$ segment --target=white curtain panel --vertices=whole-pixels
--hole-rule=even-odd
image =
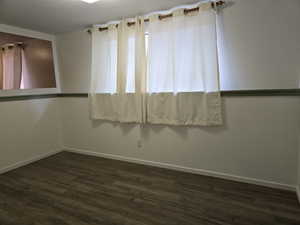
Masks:
[[[3,71],[4,73],[3,68],[3,51],[1,47],[0,49],[0,89],[3,89]]]
[[[22,48],[18,46],[7,46],[2,53],[2,57],[3,77],[3,89],[7,90],[12,89],[20,89],[22,73],[22,56],[21,58],[22,52]]]
[[[121,22],[118,26],[114,25],[110,25],[106,31],[99,31],[95,28],[92,35],[92,74],[90,94],[89,93],[91,116],[92,119],[98,119],[123,122],[136,122],[141,123],[145,122],[145,104],[144,97],[146,86],[145,82],[146,70],[144,23],[143,21],[136,17],[134,25],[128,26],[129,21],[125,20]]]
[[[206,126],[222,124],[221,105],[221,100],[219,86],[219,78],[216,29],[216,13],[212,8],[210,3],[204,3],[199,6],[199,11],[190,12],[186,14],[184,9],[178,9],[173,12],[173,17],[167,18],[160,20],[158,15],[151,15],[148,27],[148,54],[147,77],[147,122],[157,124],[182,125],[199,125]]]

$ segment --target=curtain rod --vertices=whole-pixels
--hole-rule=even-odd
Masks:
[[[219,1],[215,2],[211,2],[211,6],[214,10],[217,7],[224,5],[227,2],[223,1]],[[187,14],[191,12],[198,11],[199,11],[200,7],[195,7],[197,8],[185,9],[184,8],[184,13]],[[160,20],[171,17],[174,15],[171,13],[169,14],[163,15],[159,15],[159,18]],[[98,29],[100,32],[103,31],[108,30],[108,27],[99,27]],[[136,25],[135,24],[135,22],[127,22],[128,26]],[[143,22],[148,22],[150,21],[149,18],[147,18],[143,20],[145,21]],[[90,34],[92,33],[91,29],[89,29],[86,31]],[[119,24],[115,25],[118,26],[118,25]]]
[[[22,42],[18,42],[14,43],[10,43],[2,45],[0,48],[4,51],[6,47],[9,49],[11,49],[15,47],[16,46],[23,48],[25,47],[24,43]]]

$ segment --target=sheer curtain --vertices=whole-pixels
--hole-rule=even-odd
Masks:
[[[145,91],[146,87],[145,82],[146,68],[144,26],[143,20],[136,18],[133,25],[129,26],[127,20],[122,21],[118,26],[114,25],[110,25],[107,30],[101,31],[95,28],[92,35],[92,72],[91,87],[89,96],[91,107],[91,118],[123,122],[145,122]]]
[[[199,125],[206,126],[222,124],[218,63],[216,25],[216,13],[210,2],[199,5],[199,10],[191,10],[187,14],[184,9],[178,9],[173,12],[173,16],[161,20],[159,15],[151,15],[147,30],[148,34],[147,49],[147,61],[146,56],[144,21],[142,18],[136,18],[133,24],[124,19],[119,25],[109,25],[108,29],[100,32],[96,27],[92,33],[92,70],[91,89],[89,94],[91,114],[91,119],[100,119],[123,122],[130,122],[178,125]]]
[[[22,73],[22,56],[21,58],[22,53],[22,49],[20,46],[14,45],[16,46],[6,46],[2,52],[3,82],[3,89],[7,90],[10,89],[20,89]]]
[[[158,124],[183,125],[217,125],[222,124],[221,107],[221,100],[219,86],[219,80],[216,27],[216,13],[212,8],[211,3],[204,3],[199,6],[199,11],[195,11],[186,13],[184,9],[179,9],[173,12],[173,16],[160,20],[158,15],[151,15],[148,29],[149,37],[148,43],[147,90],[148,94],[147,101],[147,122]]]
[[[3,51],[1,47],[0,50],[0,90],[3,89]]]

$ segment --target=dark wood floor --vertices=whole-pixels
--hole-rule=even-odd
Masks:
[[[184,173],[112,160],[86,156],[64,152],[5,174],[0,175],[0,225],[152,225],[300,225],[300,207],[297,201],[295,193],[208,177]]]

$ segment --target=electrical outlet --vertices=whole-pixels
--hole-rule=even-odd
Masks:
[[[138,148],[142,148],[142,141],[140,140],[137,141],[137,146]]]

